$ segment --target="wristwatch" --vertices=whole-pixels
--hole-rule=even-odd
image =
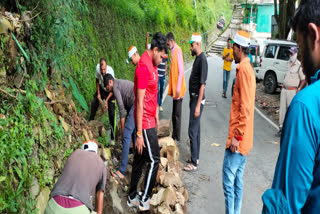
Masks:
[[[137,131],[136,134],[138,138],[142,138],[142,131]]]

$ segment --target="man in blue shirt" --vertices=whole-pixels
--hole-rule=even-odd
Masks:
[[[297,35],[297,41],[300,47],[303,69],[309,86],[295,96],[288,109],[285,120],[281,137],[281,146],[273,181],[272,188],[267,190],[262,197],[263,203],[263,213],[320,213],[320,207],[320,132],[320,33],[320,0],[301,0],[300,5],[296,12],[291,24]]]

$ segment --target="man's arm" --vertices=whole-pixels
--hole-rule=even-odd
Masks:
[[[136,120],[137,132],[141,132],[142,134],[142,126],[143,112],[144,98],[146,90],[147,89],[137,89],[137,98],[136,96],[137,103],[136,115]],[[138,137],[137,135],[136,143],[136,147],[139,154],[142,154],[143,148],[144,146],[145,148],[143,137]]]
[[[114,95],[112,94],[114,93],[110,92],[105,101],[106,110],[107,108],[108,110],[108,100]]]
[[[113,93],[117,101],[118,109],[119,109],[120,119],[120,125],[121,133],[123,133],[125,121],[125,113],[126,111],[124,106],[123,99],[121,95],[120,91],[117,87],[113,87]]]
[[[96,83],[97,95],[98,99],[101,99],[100,90],[99,83],[99,79],[96,79]]]
[[[102,214],[103,208],[104,193],[103,190],[99,190],[96,194],[96,210],[97,214]]]
[[[254,94],[255,90],[252,89],[252,85],[251,84],[252,82],[250,78],[253,78],[248,75],[248,72],[242,71],[238,71],[237,80],[236,80],[240,86],[239,85],[240,92],[239,115],[236,122],[237,124],[234,129],[233,132],[235,138],[239,140],[240,138],[240,141],[245,132],[247,127],[247,123],[249,119],[250,111],[252,107],[253,104],[254,106]]]
[[[165,78],[167,75],[167,63],[168,59],[165,63]]]
[[[317,153],[319,146],[319,138],[316,130],[318,126],[318,120],[314,118],[312,113],[305,104],[298,101],[293,101],[289,106],[282,132],[283,132],[280,147],[280,151],[275,170],[272,187],[263,195],[264,211],[273,210],[277,210],[283,202],[275,203],[269,203],[274,201],[274,198],[280,198],[285,201],[289,209],[289,213],[301,213],[301,210],[305,204],[308,197],[311,186],[314,180],[313,176]]]
[[[306,83],[306,80],[301,80],[298,88],[297,87],[297,92],[298,92],[303,89],[306,85],[307,81]]]
[[[194,115],[196,119],[198,117],[199,117],[200,114],[201,102],[203,98],[205,86],[205,84],[202,84],[199,90],[199,94],[197,103]]]

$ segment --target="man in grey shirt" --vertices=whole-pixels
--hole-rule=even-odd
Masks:
[[[87,141],[82,146],[82,150],[78,149],[69,156],[62,173],[50,194],[50,199],[44,213],[47,214],[56,214],[65,213],[68,209],[69,213],[90,213],[93,211],[92,200],[93,195],[96,194],[96,211],[98,214],[102,214],[103,206],[103,200],[106,181],[106,169],[103,161],[97,153],[98,145],[92,141]]]
[[[135,134],[134,111],[134,101],[135,97],[134,92],[134,83],[128,80],[114,79],[111,74],[106,74],[104,78],[104,84],[106,89],[111,93],[112,93],[117,101],[118,107],[120,114],[120,127],[123,138],[123,148],[120,167],[119,166],[119,170],[114,173],[113,172],[113,176],[118,177],[122,180],[124,178],[128,162],[128,158],[130,146],[131,138],[134,144],[136,139]]]

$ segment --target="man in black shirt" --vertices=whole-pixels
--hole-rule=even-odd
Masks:
[[[191,158],[188,162],[190,163],[183,169],[189,172],[196,171],[199,163],[200,143],[200,120],[204,105],[205,101],[205,86],[207,78],[208,68],[207,60],[205,55],[202,51],[201,46],[201,37],[197,32],[191,35],[191,39],[189,42],[191,46],[190,49],[192,53],[192,56],[196,55],[191,74],[189,81],[190,107],[190,113],[188,135],[189,133],[190,142]]]

